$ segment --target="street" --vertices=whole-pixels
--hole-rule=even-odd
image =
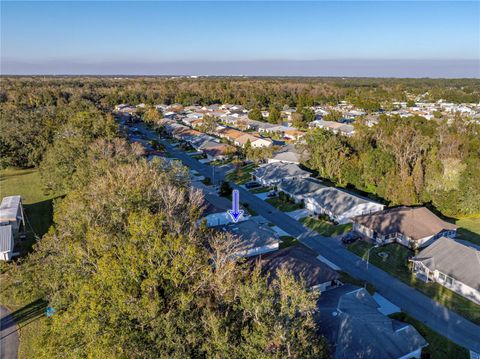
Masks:
[[[374,285],[380,294],[399,307],[406,313],[425,324],[438,333],[445,336],[456,343],[480,354],[480,327],[452,311],[411,287],[407,285],[371,264],[367,267],[362,259],[349,251],[338,242],[314,233],[299,222],[234,183],[230,183],[233,188],[239,190],[241,203],[247,203],[254,211],[291,235],[299,238],[302,243],[338,266],[343,270],[354,277],[364,280]],[[143,124],[135,125],[147,138],[159,140],[173,156],[181,160],[185,165],[207,177],[212,177],[212,171],[215,171],[215,183],[219,183],[224,179],[225,173],[217,170],[211,166],[199,162],[159,137],[155,132],[150,130]]]
[[[19,341],[18,328],[11,315],[8,309],[3,306],[0,306],[0,359],[16,359],[18,356],[18,349]]]

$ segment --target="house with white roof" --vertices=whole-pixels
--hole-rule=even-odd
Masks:
[[[13,234],[12,225],[8,224],[9,225],[4,225],[0,226],[0,260],[7,261],[11,260],[12,258],[14,246],[14,238]]]
[[[0,205],[0,226],[6,226],[10,225],[14,236],[18,234],[21,224],[24,223],[23,208],[21,198],[18,194],[13,196],[4,197]]]

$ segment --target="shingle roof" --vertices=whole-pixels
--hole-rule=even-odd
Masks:
[[[270,273],[270,279],[275,278],[278,269],[286,269],[292,273],[297,279],[304,278],[307,289],[308,288],[337,279],[341,276],[325,264],[320,261],[316,258],[316,254],[301,244],[296,246],[290,247],[271,253],[261,255],[257,260],[262,269],[262,273]]]
[[[372,359],[399,358],[415,351],[428,344],[413,326],[389,318],[378,311],[378,305],[365,289],[349,285],[345,285],[338,288],[329,290],[323,293],[317,302],[319,312],[315,317],[319,325],[320,333],[324,335],[331,344],[334,358],[367,358]]]
[[[280,180],[284,178],[300,176],[301,177],[306,177],[311,176],[309,172],[303,170],[295,164],[289,163],[274,162],[258,167],[253,173],[256,177],[267,181],[270,180]]]
[[[363,226],[371,229],[380,234],[385,235],[392,233],[401,233],[409,237],[414,240],[420,239],[434,235],[444,230],[453,230],[458,227],[453,224],[449,223],[442,220],[425,207],[400,207],[381,211],[373,214],[364,215],[353,218],[353,221]]]
[[[241,241],[239,248],[238,247],[239,251],[245,251],[279,242],[277,234],[267,226],[263,226],[252,220],[249,220],[237,223],[233,223],[229,225],[225,226],[225,230],[238,237]]]
[[[446,237],[441,237],[432,244],[420,252],[414,259],[421,262],[431,270],[437,270],[475,289],[480,291],[480,250],[476,247],[467,245]]]
[[[326,186],[322,184],[322,182],[313,178],[295,178],[291,179],[286,179],[280,182],[278,189],[296,196],[300,195],[304,195],[315,192],[323,188],[326,188]]]
[[[11,225],[7,225],[3,226],[0,226],[0,252],[9,252],[13,251],[14,245],[12,227]]]
[[[332,187],[326,187],[316,192],[309,198],[321,206],[335,215],[341,215],[351,209],[361,204],[369,203],[370,201],[346,192],[340,190]]]

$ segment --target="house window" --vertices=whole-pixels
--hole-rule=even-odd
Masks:
[[[450,286],[453,285],[453,278],[452,278],[448,276],[446,276],[446,284]]]
[[[439,278],[440,280],[445,281],[446,279],[446,275],[442,274],[444,273],[439,273]]]

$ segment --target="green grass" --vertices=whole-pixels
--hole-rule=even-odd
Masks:
[[[370,263],[389,273],[405,283],[419,290],[439,303],[463,316],[467,319],[477,324],[480,324],[480,306],[474,303],[441,285],[433,282],[426,283],[416,278],[411,271],[411,265],[406,258],[414,255],[413,251],[397,243],[393,243],[371,250],[370,255]],[[348,246],[348,249],[366,260],[367,250],[371,248],[371,244],[362,241],[358,241]],[[388,252],[388,259],[383,259],[377,254],[381,252]]]
[[[460,227],[457,230],[458,237],[462,239],[467,240],[480,246],[480,217],[463,217],[465,218],[460,218],[456,221],[456,225]]]
[[[279,247],[281,249],[293,246],[299,243],[299,242],[295,237],[289,236],[280,236],[280,238],[281,242]]]
[[[52,215],[53,209],[52,202],[57,196],[45,193],[43,190],[39,172],[35,169],[6,169],[0,171],[0,192],[2,197],[13,195],[21,195],[24,207],[26,220],[26,225],[28,233],[28,239],[20,244],[20,252],[28,252],[35,241],[35,234],[40,238],[45,234],[52,223]]]
[[[336,225],[333,223],[324,219],[318,219],[311,217],[305,217],[300,220],[303,224],[322,235],[327,236],[334,236],[343,234],[349,232],[352,228],[352,224],[348,224]]]
[[[278,197],[272,197],[274,198],[270,198],[266,199],[266,203],[267,202],[280,210],[284,212],[289,212],[303,208],[303,206],[304,205],[295,203],[289,200],[285,197],[282,198]]]
[[[340,281],[344,283],[345,284],[349,284],[357,286],[366,288],[366,289],[372,296],[376,291],[376,287],[371,284],[367,282],[357,278],[353,277],[347,273],[342,271],[339,271],[340,277]]]
[[[265,193],[271,191],[272,189],[272,187],[258,187],[260,188],[255,188],[248,191],[251,192],[253,194]]]
[[[228,181],[232,181],[239,185],[244,184],[251,181],[252,177],[252,173],[255,167],[255,164],[249,164],[234,170],[226,175],[226,180]]]
[[[394,319],[413,325],[422,336],[429,344],[422,352],[422,358],[447,359],[453,358],[458,359],[465,359],[469,358],[468,350],[454,343],[445,337],[433,331],[422,323],[404,313],[395,313],[388,316]]]

